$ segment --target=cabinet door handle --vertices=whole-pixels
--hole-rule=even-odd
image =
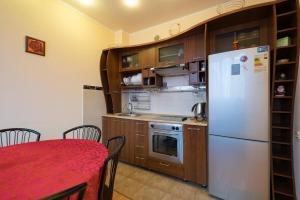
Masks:
[[[160,162],[159,164],[163,166],[168,167],[171,165]]]
[[[136,159],[144,160],[146,158],[138,157],[136,155]]]
[[[191,130],[200,131],[200,128],[188,128],[188,130]]]
[[[137,148],[144,148],[144,146],[140,145],[136,145]]]
[[[140,134],[136,134],[136,136],[140,136],[144,137],[144,135]]]

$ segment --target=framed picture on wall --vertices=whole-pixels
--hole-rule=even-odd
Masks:
[[[34,38],[27,36],[26,35],[25,42],[25,51],[29,53],[35,54],[43,56],[45,56],[45,41],[44,41]]]

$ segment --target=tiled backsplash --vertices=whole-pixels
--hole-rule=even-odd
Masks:
[[[189,91],[179,91],[165,92],[158,90],[152,91],[143,91],[150,94],[150,110],[140,109],[134,109],[135,112],[144,113],[170,114],[175,115],[193,115],[191,109],[194,104],[198,102],[206,102],[206,91],[199,91],[195,92]],[[179,76],[177,77],[168,77],[164,78],[164,82],[167,83],[167,87],[182,86],[188,86],[188,76]],[[123,112],[127,112],[127,103],[130,102],[130,97],[132,97],[133,93],[138,92],[140,93],[142,91],[132,91],[130,92],[122,93],[122,104]]]

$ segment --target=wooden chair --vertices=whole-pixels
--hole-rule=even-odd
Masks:
[[[101,135],[101,130],[97,126],[91,125],[81,125],[83,126],[78,126],[68,130],[63,133],[63,139],[71,138],[72,139],[82,139],[91,140],[95,140],[98,142],[100,141]]]
[[[4,129],[0,130],[0,147],[10,146],[11,145],[21,144],[29,142],[35,142],[40,141],[40,133],[34,130],[25,128],[10,128],[8,129]]]
[[[60,192],[49,196],[41,199],[44,200],[54,200],[67,199],[69,200],[71,196],[76,194],[77,193],[78,193],[77,200],[83,200],[84,195],[86,190],[87,184],[88,183],[82,183],[73,187]]]
[[[98,199],[101,200],[112,200],[114,185],[115,176],[119,159],[119,156],[122,149],[125,143],[125,136],[119,136],[108,139],[106,146],[110,150],[108,158],[106,159],[102,168],[101,174],[100,185],[98,195]],[[107,175],[108,175],[109,179],[108,186],[105,184]],[[106,173],[109,169],[109,174]],[[107,165],[111,164],[110,165],[110,166]]]

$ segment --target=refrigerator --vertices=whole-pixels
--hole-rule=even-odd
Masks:
[[[261,46],[251,48],[209,55],[208,59],[209,65],[209,89],[208,136],[209,178],[208,188],[210,195],[227,200],[266,200],[270,199],[270,170],[269,147],[269,93],[270,91],[269,46]]]

